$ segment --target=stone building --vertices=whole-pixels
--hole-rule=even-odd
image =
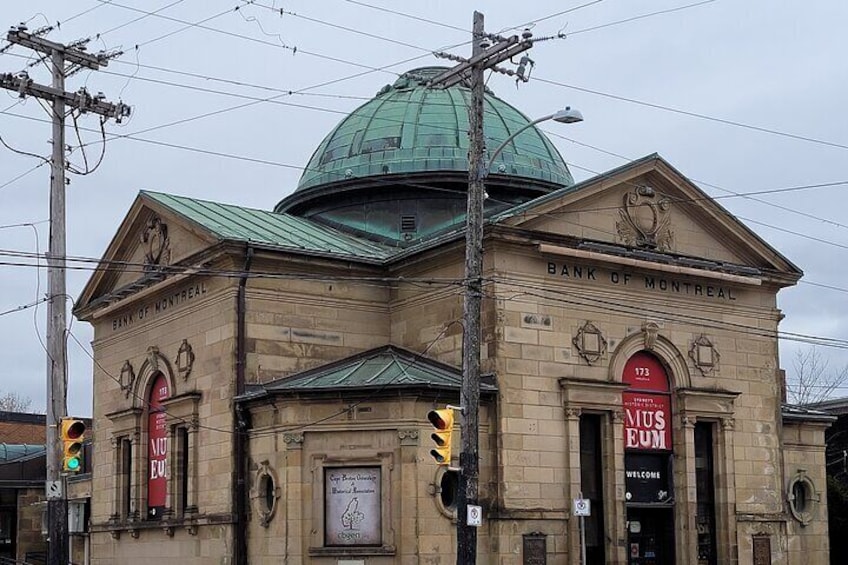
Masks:
[[[91,549],[94,563],[308,563],[325,564],[454,563],[456,473],[431,459],[427,410],[459,403],[467,159],[467,87],[432,90],[422,85],[434,68],[409,72],[341,121],[315,151],[296,190],[269,212],[155,192],[140,192],[77,304],[76,315],[94,326],[94,465],[92,482]],[[559,153],[537,128],[517,135],[491,165],[487,183],[482,330],[481,501],[484,513],[478,544],[481,563],[580,563],[580,530],[571,503],[581,496],[591,501],[591,516],[584,519],[589,562],[624,564],[825,564],[828,551],[823,432],[829,422],[782,410],[782,373],[778,365],[778,290],[796,283],[802,272],[659,156],[652,155],[576,184]],[[486,142],[491,150],[530,120],[490,92],[486,95]]]

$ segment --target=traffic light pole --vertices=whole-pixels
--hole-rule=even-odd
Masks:
[[[52,63],[52,83],[50,87],[37,84],[25,75],[0,74],[0,87],[17,92],[20,97],[33,96],[49,101],[52,109],[52,149],[50,195],[50,228],[48,260],[48,281],[46,347],[47,351],[46,414],[46,475],[45,492],[47,500],[48,562],[52,565],[69,564],[68,505],[65,479],[62,472],[63,444],[59,437],[59,424],[67,414],[67,383],[66,314],[67,310],[66,275],[65,137],[64,133],[66,105],[78,110],[120,119],[130,114],[127,105],[107,103],[101,96],[92,97],[83,89],[76,93],[65,92],[66,62],[78,68],[96,69],[107,64],[109,55],[94,55],[26,32],[25,27],[8,31],[7,39],[10,43],[29,48],[50,58]]]

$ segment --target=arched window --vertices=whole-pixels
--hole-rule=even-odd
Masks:
[[[148,399],[148,415],[147,500],[147,519],[161,519],[167,505],[168,443],[167,414],[162,403],[170,394],[168,382],[165,376],[160,371],[153,380]]]

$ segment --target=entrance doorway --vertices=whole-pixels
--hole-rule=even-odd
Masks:
[[[675,565],[675,554],[673,520],[673,512],[671,508],[629,507],[627,511],[628,549],[628,565]]]

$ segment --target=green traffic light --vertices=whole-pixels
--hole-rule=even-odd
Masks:
[[[67,459],[65,464],[67,470],[74,471],[78,470],[80,466],[80,459],[75,457]]]

